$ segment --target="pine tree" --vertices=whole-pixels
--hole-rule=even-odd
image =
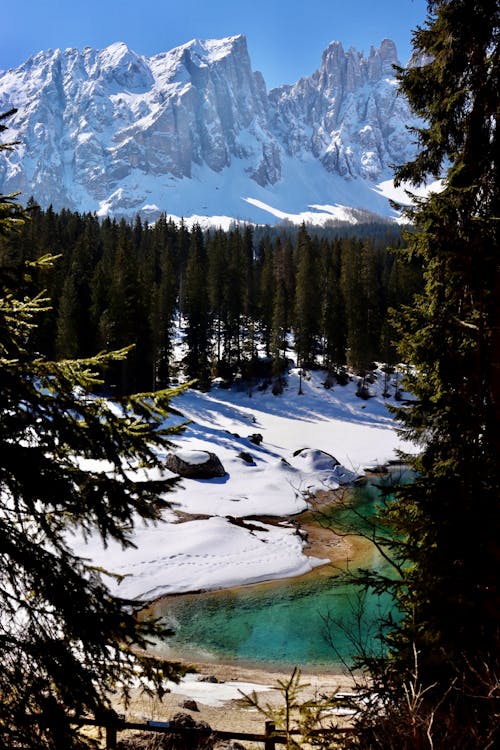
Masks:
[[[162,248],[160,258],[160,276],[159,281],[155,283],[152,296],[152,305],[150,317],[151,335],[154,351],[154,388],[165,387],[171,374],[171,360],[174,348],[173,327],[176,308],[178,287],[175,272],[171,244]]]
[[[259,244],[258,257],[259,283],[259,288],[258,292],[259,296],[258,312],[263,345],[267,358],[271,355],[272,326],[273,316],[273,302],[275,294],[275,286],[273,264],[273,247],[269,237],[264,237]]]
[[[120,686],[125,697],[137,678],[148,678],[159,687],[164,676],[176,676],[176,666],[158,663],[140,654],[158,626],[136,621],[131,603],[109,594],[105,574],[71,552],[71,538],[75,532],[130,546],[129,531],[138,520],[160,521],[162,510],[169,505],[164,496],[174,486],[170,479],[154,481],[133,474],[135,467],[159,467],[171,431],[163,426],[167,401],[171,394],[163,392],[155,402],[139,396],[124,401],[121,415],[91,392],[99,385],[98,369],[124,353],[101,355],[92,359],[49,361],[29,348],[30,334],[50,304],[43,296],[29,297],[22,292],[34,267],[4,254],[4,236],[23,218],[12,198],[0,198],[0,275],[2,283],[0,302],[0,667],[0,746],[5,747],[28,747],[34,750],[85,748],[91,743],[70,721],[81,715],[102,718],[111,709],[110,692]],[[47,265],[48,258],[39,258],[37,265]]]
[[[242,235],[240,229],[237,227],[229,232],[227,240],[227,266],[225,275],[226,285],[226,313],[224,323],[224,342],[225,356],[232,372],[236,372],[241,367],[242,353],[243,325],[243,317],[245,306],[245,282],[247,277],[248,259],[245,255]]]
[[[101,225],[102,254],[96,266],[90,282],[90,294],[91,298],[90,315],[90,322],[95,330],[95,351],[108,350],[112,347],[112,342],[114,335],[114,324],[109,312],[111,291],[115,261],[115,253],[118,235],[118,226],[116,222],[106,218]],[[106,374],[108,385],[111,381],[110,375]]]
[[[227,299],[228,295],[227,284],[227,260],[226,235],[222,230],[218,230],[209,239],[207,243],[208,269],[208,290],[210,307],[213,317],[215,345],[215,374],[218,376],[222,374],[224,369],[222,365],[223,355],[223,330],[224,320],[227,315]]]
[[[55,353],[57,357],[84,357],[89,356],[96,351],[95,332],[90,320],[91,296],[91,282],[95,267],[100,255],[100,248],[98,236],[99,230],[96,218],[89,215],[83,218],[65,211],[60,216],[65,232],[64,249],[59,263],[63,268],[63,273],[60,278],[61,288],[57,290],[57,307]],[[53,291],[50,296],[52,304],[56,305],[55,294]]]
[[[81,316],[81,308],[79,304],[77,285],[74,276],[70,274],[65,279],[62,292],[59,303],[56,336],[56,353],[58,358],[77,358],[81,353],[81,346],[79,338],[80,331],[79,320]]]
[[[324,342],[324,361],[327,368],[337,372],[345,366],[347,343],[346,339],[345,306],[341,285],[341,242],[337,241],[330,246],[325,240],[321,245],[323,286],[322,327]]]
[[[316,353],[321,323],[321,307],[322,301],[319,292],[321,286],[319,282],[319,260],[318,246],[314,244],[306,230],[303,224],[297,235],[295,252],[297,265],[295,299],[295,346],[297,354],[297,367],[307,367],[313,365],[316,360]]]
[[[349,366],[359,374],[364,376],[371,367],[373,362],[373,348],[369,330],[369,309],[366,290],[366,273],[365,266],[366,250],[361,240],[350,240],[345,243],[342,255],[341,288],[343,297],[345,301],[345,309],[347,336],[347,357]]]
[[[142,363],[138,348],[141,342],[145,315],[141,305],[137,259],[129,227],[123,219],[119,227],[114,264],[109,292],[109,304],[107,309],[109,328],[108,346],[115,349],[134,345],[134,349],[126,359],[113,367],[117,392],[122,395],[143,389],[138,369]],[[147,381],[151,387],[151,377]],[[150,377],[151,368],[147,368]]]
[[[288,315],[286,305],[286,299],[284,285],[282,279],[278,278],[276,282],[274,299],[272,325],[271,351],[273,362],[272,368],[273,374],[281,378],[287,366],[286,358],[287,348],[287,323]]]
[[[274,253],[274,268],[272,332],[271,345],[273,360],[273,372],[280,377],[285,370],[288,344],[288,336],[292,318],[294,299],[293,251],[289,241],[282,243],[279,238],[276,242]]]
[[[211,333],[207,280],[207,261],[206,250],[202,232],[200,226],[194,226],[191,235],[191,239],[186,269],[184,312],[186,319],[186,342],[187,346],[186,363],[186,370],[188,378],[196,380],[196,387],[203,388],[208,387],[210,374],[209,359],[210,359]]]
[[[406,383],[413,395],[411,403],[396,412],[404,434],[421,448],[412,463],[418,474],[414,483],[398,492],[398,500],[389,506],[388,520],[399,533],[399,557],[404,575],[402,582],[394,585],[404,619],[389,640],[394,682],[403,690],[418,661],[418,677],[426,691],[424,700],[434,748],[482,748],[498,746],[500,736],[498,679],[500,644],[500,598],[498,585],[500,554],[500,221],[500,5],[497,0],[437,0],[429,3],[428,21],[413,34],[417,65],[398,71],[402,91],[424,123],[415,131],[420,149],[416,159],[397,170],[397,181],[408,180],[416,186],[428,178],[444,176],[443,189],[418,202],[409,214],[417,230],[408,237],[408,254],[423,262],[425,288],[398,321],[402,337],[401,356],[413,366]]]
[[[253,238],[253,230],[248,224],[244,229],[241,246],[241,278],[243,303],[242,307],[241,336],[242,340],[241,347],[243,362],[241,371],[244,378],[252,378],[256,372],[257,350],[257,332],[255,319],[257,310],[256,297],[256,287]]]

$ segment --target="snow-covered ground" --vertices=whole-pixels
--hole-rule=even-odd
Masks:
[[[383,397],[383,375],[371,388],[374,397],[364,401],[355,395],[357,383],[354,379],[346,386],[323,387],[324,372],[316,371],[301,379],[303,395],[299,395],[299,373],[292,369],[284,394],[273,396],[271,390],[261,391],[234,387],[229,390],[215,387],[208,394],[188,389],[174,404],[190,422],[184,433],[174,439],[184,457],[193,451],[193,463],[199,463],[199,451],[210,451],[218,456],[227,472],[225,476],[212,479],[182,479],[177,490],[166,497],[174,504],[162,523],[147,526],[140,522],[132,532],[135,547],[124,550],[112,543],[105,550],[95,539],[87,544],[75,538],[73,546],[76,552],[111,571],[125,576],[120,585],[110,578],[110,587],[122,596],[149,600],[172,593],[214,589],[304,574],[323,561],[304,555],[304,542],[286,518],[307,508],[307,495],[317,489],[334,488],[360,474],[368,467],[394,459],[398,448],[409,449],[401,443]],[[256,516],[276,516],[276,525],[255,520]],[[179,522],[178,511],[197,517]],[[248,438],[256,434],[263,437],[257,445]],[[328,460],[324,452],[336,458],[340,465]]]
[[[99,204],[96,213],[100,216],[127,213],[122,204],[131,200],[141,215],[151,221],[155,221],[166,206],[169,218],[179,223],[182,219],[188,228],[198,223],[203,229],[215,226],[228,231],[235,222],[247,222],[264,225],[273,225],[282,220],[298,225],[304,222],[309,225],[322,226],[328,222],[345,222],[353,224],[369,220],[369,216],[358,215],[362,210],[380,217],[397,220],[400,214],[391,207],[389,200],[395,197],[405,204],[410,202],[403,190],[396,191],[390,178],[378,184],[359,177],[349,180],[329,172],[311,155],[298,160],[282,155],[282,179],[273,185],[261,186],[252,180],[249,185],[248,172],[252,162],[238,159],[218,173],[206,166],[193,165],[191,178],[178,178],[171,176],[163,180],[156,180],[152,189],[150,178],[137,169],[121,181],[121,186]],[[78,200],[95,205],[82,189],[82,193]]]

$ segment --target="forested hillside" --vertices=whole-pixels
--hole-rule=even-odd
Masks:
[[[99,351],[134,345],[126,363],[116,363],[106,377],[110,391],[120,394],[160,388],[176,377],[196,379],[198,388],[208,387],[211,378],[273,378],[278,391],[289,348],[294,347],[296,364],[309,368],[322,364],[340,379],[347,367],[363,375],[377,362],[392,365],[396,359],[388,310],[409,302],[421,283],[420,268],[403,263],[387,247],[401,244],[398,232],[385,225],[359,228],[359,236],[334,234],[333,230],[312,235],[302,226],[299,230],[234,227],[233,231],[203,231],[195,225],[191,230],[162,216],[155,224],[109,220],[62,210],[59,214],[30,205],[31,220],[9,240],[12,253],[29,260],[50,252],[60,255],[54,271],[31,278],[32,292],[47,290],[52,310],[34,334],[33,348],[52,358],[91,356]],[[181,332],[183,346],[173,351]]]

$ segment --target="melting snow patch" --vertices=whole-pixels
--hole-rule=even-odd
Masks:
[[[273,689],[271,686],[243,682],[231,681],[220,683],[203,682],[199,675],[187,675],[179,684],[173,683],[167,683],[172,693],[184,695],[198,702],[208,706],[215,707],[223,706],[228,701],[242,698],[241,692],[248,694],[252,692],[267,692]]]

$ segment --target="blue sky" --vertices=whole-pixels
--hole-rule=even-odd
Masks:
[[[400,61],[406,64],[411,50],[411,30],[424,21],[426,12],[426,0],[101,0],[100,0],[24,0],[20,3],[8,2],[2,9],[0,31],[0,70],[15,67],[41,49],[91,46],[99,49],[117,41],[125,41],[134,51],[148,56],[168,50],[195,37],[204,39],[222,37],[242,33],[246,35],[253,68],[262,72],[269,88],[282,83],[292,83],[318,69],[322,52],[330,41],[339,40],[347,49],[350,45],[367,53],[371,45],[378,46],[384,37],[392,38],[397,44]]]

